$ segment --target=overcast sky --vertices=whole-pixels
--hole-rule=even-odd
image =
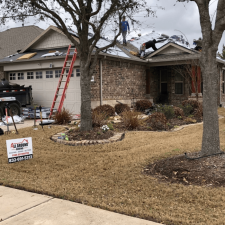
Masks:
[[[152,31],[153,29],[156,32],[163,33],[171,36],[175,34],[180,35],[183,33],[187,38],[192,48],[193,45],[193,39],[197,39],[202,36],[201,34],[201,30],[199,18],[199,14],[197,6],[195,2],[181,3],[177,3],[176,0],[147,0],[148,4],[154,9],[157,10],[156,15],[158,17],[144,17],[143,13],[137,14],[135,18],[141,21],[142,25],[139,29],[139,32],[143,35]],[[213,16],[213,24],[215,21],[216,15],[213,15],[216,9],[218,0],[210,0],[210,11],[211,19]],[[7,28],[9,28],[21,26],[21,23],[11,22],[7,24]],[[224,33],[219,46],[219,52],[223,51],[222,50],[222,45],[225,44],[225,31]],[[25,21],[25,26],[32,25],[35,21],[31,18],[27,18]],[[41,22],[43,23],[37,23],[36,25],[44,29],[46,29],[50,24],[49,22],[48,24]],[[165,8],[165,10],[157,9],[157,5]],[[133,31],[128,38],[138,33]]]

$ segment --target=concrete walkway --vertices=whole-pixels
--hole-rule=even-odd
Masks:
[[[37,194],[33,193],[10,188],[2,186],[0,186],[0,224],[3,225],[72,225],[157,225],[158,223],[153,222],[128,216],[92,207],[68,201],[54,198],[49,196]]]

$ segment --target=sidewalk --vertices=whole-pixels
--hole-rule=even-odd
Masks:
[[[52,197],[19,190],[6,187],[0,185],[0,224],[3,225],[72,225],[155,225],[159,224],[157,223],[120,214],[96,208],[80,204],[65,200],[57,199]]]

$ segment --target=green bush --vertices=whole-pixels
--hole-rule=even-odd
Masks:
[[[110,123],[106,126],[108,126],[110,130],[114,130],[113,124],[111,123]]]
[[[167,105],[163,105],[159,104],[161,105],[157,105],[156,111],[159,112],[163,113],[168,121],[169,118],[170,119],[174,118],[175,114],[173,106]]]
[[[181,105],[180,107],[183,111],[185,116],[187,117],[192,114],[193,110],[193,107],[189,104],[184,104],[186,105]]]
[[[148,100],[140,100],[136,102],[136,110],[139,111],[143,112],[144,111],[147,109],[151,108],[152,107],[152,103]]]

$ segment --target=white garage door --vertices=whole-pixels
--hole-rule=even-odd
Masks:
[[[56,90],[58,83],[61,69],[50,69],[48,70],[29,71],[23,72],[9,72],[9,81],[13,83],[17,83],[18,84],[27,86],[32,85],[32,94],[34,102],[35,103],[44,107],[51,107]],[[75,68],[71,78],[64,103],[64,107],[74,114],[80,114],[81,99],[80,82],[80,70],[77,68]],[[61,96],[59,96],[56,102],[60,101]],[[59,92],[62,93],[63,89]],[[54,107],[57,108],[58,104]],[[64,85],[64,83],[61,84]]]

